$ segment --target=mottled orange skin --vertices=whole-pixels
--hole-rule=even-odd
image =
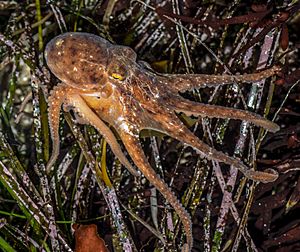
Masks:
[[[224,75],[203,75],[199,74],[191,75],[184,74],[176,75],[168,75],[156,74],[143,65],[136,62],[136,53],[128,47],[114,45],[102,38],[89,33],[65,33],[55,38],[48,43],[45,53],[47,63],[51,71],[62,82],[53,89],[49,98],[49,121],[53,145],[53,153],[47,165],[47,169],[52,167],[59,153],[59,137],[58,130],[61,105],[65,108],[72,108],[80,117],[82,122],[93,126],[102,134],[121,163],[125,166],[135,175],[139,174],[131,165],[123,153],[112,131],[107,125],[114,128],[119,135],[138,170],[158,189],[175,210],[183,224],[187,239],[187,243],[183,249],[191,251],[193,241],[190,216],[182,206],[166,184],[157,175],[150,165],[142,149],[139,139],[139,134],[142,129],[151,129],[162,132],[194,148],[209,159],[220,161],[235,167],[244,173],[248,178],[263,182],[270,182],[276,180],[279,174],[249,170],[241,161],[214,149],[204,143],[199,139],[180,121],[175,112],[183,112],[188,115],[238,119],[245,120],[274,132],[280,129],[277,125],[251,112],[235,109],[192,102],[181,97],[178,92],[194,88],[199,88],[214,85],[222,85],[234,82],[252,82],[266,78],[274,74],[279,69],[275,67],[259,73],[236,76]]]

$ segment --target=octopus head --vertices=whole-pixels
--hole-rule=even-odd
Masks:
[[[80,89],[98,89],[107,83],[107,68],[109,60],[109,48],[114,46],[106,40],[92,34],[75,32],[77,33],[69,32],[71,33],[65,33],[52,39],[46,46],[45,55],[46,62],[52,73],[64,83]]]

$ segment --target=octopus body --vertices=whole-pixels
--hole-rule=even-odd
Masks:
[[[136,54],[131,48],[112,44],[106,40],[93,34],[83,33],[65,33],[51,40],[46,47],[45,56],[48,65],[53,74],[61,81],[52,91],[48,100],[49,123],[53,145],[52,155],[47,165],[47,170],[53,166],[59,153],[59,117],[62,105],[67,109],[72,109],[81,118],[81,122],[94,126],[106,140],[113,152],[124,166],[134,175],[139,175],[139,171],[158,189],[175,210],[183,224],[187,240],[184,249],[191,252],[193,241],[191,220],[189,215],[163,180],[156,173],[149,163],[143,151],[139,138],[139,134],[142,129],[149,129],[161,132],[174,138],[192,147],[209,159],[220,161],[237,168],[248,178],[263,182],[270,182],[276,180],[279,174],[251,170],[239,160],[214,149],[203,142],[198,138],[181,122],[176,113],[182,112],[188,115],[204,117],[229,118],[247,121],[273,132],[279,129],[278,125],[254,113],[237,109],[198,103],[183,98],[179,93],[187,90],[209,86],[229,84],[233,82],[251,82],[260,80],[274,75],[279,68],[275,67],[258,73],[234,76],[228,75],[218,75],[156,74],[143,64],[139,64],[136,60]],[[119,135],[138,172],[131,164],[124,154],[111,128],[114,128]]]

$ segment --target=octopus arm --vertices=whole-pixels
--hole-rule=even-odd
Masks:
[[[154,187],[158,189],[161,193],[175,210],[179,217],[182,222],[186,234],[187,240],[187,244],[183,247],[186,247],[181,251],[191,251],[192,246],[193,242],[192,233],[192,224],[190,216],[167,185],[159,177],[153,169],[149,163],[144,153],[139,140],[139,135],[128,132],[126,132],[122,129],[118,129],[121,138],[127,150],[133,161],[143,174],[150,182]],[[190,249],[186,249],[187,245]]]
[[[176,97],[172,96],[172,99],[169,99],[169,103],[172,109],[178,112],[182,112],[188,116],[192,115],[197,116],[215,118],[222,118],[226,119],[227,118],[247,121],[252,123],[257,126],[262,127],[266,129],[271,132],[276,132],[281,128],[277,124],[270,121],[259,115],[252,112],[233,108],[228,108],[220,106],[206,104],[190,101],[180,97]]]
[[[278,178],[278,174],[273,170],[269,173],[270,172],[263,172],[259,171],[251,170],[239,160],[235,158],[231,157],[227,155],[222,152],[218,151],[206,144],[198,138],[179,120],[175,114],[167,114],[159,120],[162,122],[159,127],[155,130],[163,132],[168,135],[176,139],[197,150],[204,156],[211,160],[216,160],[227,164],[233,166],[242,172],[247,178],[265,183],[272,182]]]
[[[51,92],[48,101],[49,106],[48,107],[48,120],[50,131],[52,142],[52,153],[50,158],[46,166],[46,171],[48,171],[49,172],[52,167],[57,159],[59,154],[60,147],[59,128],[59,123],[60,113],[61,107],[64,102],[65,98],[64,94],[65,92],[65,88],[63,84],[58,84]]]
[[[231,84],[237,82],[254,82],[262,80],[274,75],[281,69],[277,66],[272,67],[272,68],[256,73],[240,75],[216,75],[194,74],[166,74],[161,77],[161,82],[167,84],[169,88],[176,92],[180,91],[181,92],[195,88],[213,87],[214,86]]]
[[[105,123],[95,114],[93,110],[89,107],[81,96],[77,94],[70,94],[67,99],[67,103],[73,107],[74,107],[75,112],[79,114],[83,119],[84,120],[97,129],[97,130],[105,139],[110,146],[113,152],[122,164],[135,176],[140,176],[139,172],[135,169],[133,167],[128,160],[124,154],[119,144],[116,139],[115,135],[113,133]]]

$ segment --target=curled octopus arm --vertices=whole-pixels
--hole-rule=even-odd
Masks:
[[[229,156],[220,151],[218,151],[206,144],[198,138],[179,120],[175,114],[166,114],[161,120],[162,123],[159,125],[155,125],[157,126],[155,130],[162,132],[178,140],[195,149],[201,153],[204,156],[210,160],[216,160],[235,167],[244,174],[247,178],[264,183],[274,182],[278,177],[278,173],[274,170],[269,171],[271,172],[266,172],[251,170],[238,159]]]
[[[132,166],[124,154],[114,134],[113,133],[105,123],[95,114],[93,110],[89,107],[81,96],[77,94],[72,94],[68,99],[68,104],[72,105],[77,113],[85,120],[91,125],[96,128],[98,132],[102,135],[110,146],[113,152],[119,160],[134,176],[138,176],[140,175],[138,171],[134,168]]]
[[[187,240],[187,244],[184,244],[182,251],[191,251],[193,243],[192,230],[192,224],[190,216],[187,212],[174,194],[167,185],[156,173],[151,166],[148,161],[141,146],[138,135],[130,133],[120,129],[118,131],[123,142],[130,156],[135,164],[143,174],[150,182],[154,187],[160,191],[160,192],[175,210],[177,214],[182,222],[186,235]]]
[[[132,166],[122,151],[122,150],[113,133],[109,128],[88,106],[81,96],[77,94],[70,92],[67,94],[62,95],[63,90],[63,86],[55,88],[50,98],[49,115],[49,123],[51,130],[51,135],[53,143],[53,150],[52,155],[46,167],[49,169],[53,166],[58,156],[59,152],[59,135],[58,131],[59,125],[59,116],[60,108],[63,103],[68,106],[71,105],[80,116],[90,124],[96,128],[99,132],[105,139],[110,146],[113,152],[122,164],[135,176],[140,176],[139,172],[135,169]],[[71,89],[68,87],[69,91]]]
[[[62,104],[64,103],[65,95],[64,97],[65,90],[64,86],[60,84],[57,84],[51,92],[48,101],[49,106],[48,107],[48,119],[50,131],[52,142],[52,153],[50,158],[46,166],[46,171],[49,172],[54,164],[58,157],[60,148],[59,127],[60,112]]]
[[[166,74],[160,77],[159,77],[162,83],[166,83],[168,86],[168,88],[175,92],[181,92],[195,88],[197,89],[200,88],[211,87],[220,85],[224,85],[231,84],[237,82],[254,82],[262,80],[274,75],[280,70],[281,67],[275,66],[271,68],[257,73],[238,75],[217,75],[195,74]]]
[[[187,115],[190,116],[190,115],[197,116],[215,118],[222,118],[226,119],[227,118],[239,120],[243,120],[252,123],[257,126],[262,127],[271,132],[276,132],[281,128],[277,124],[272,122],[257,114],[252,112],[233,108],[229,108],[221,106],[205,104],[200,103],[187,100],[179,96],[173,96],[168,102],[170,107],[177,112],[182,112]]]

